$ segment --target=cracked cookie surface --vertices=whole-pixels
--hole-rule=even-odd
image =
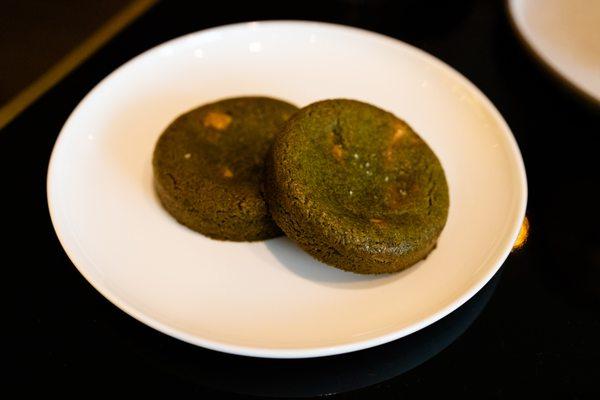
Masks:
[[[205,105],[185,113],[172,122],[162,134],[155,147],[153,158],[154,186],[162,205],[180,223],[207,236],[217,239],[239,241],[253,241],[279,236],[281,232],[269,215],[261,189],[263,178],[265,157],[276,135],[286,120],[298,109],[294,106],[281,100],[263,97],[241,97],[228,99]]]
[[[446,222],[449,204],[448,187],[443,169],[436,155],[408,124],[388,112],[362,102],[341,99],[320,101],[303,108],[290,119],[276,139],[267,161],[266,184],[267,201],[273,217],[284,233],[317,259],[336,267],[358,273],[372,274],[396,272],[412,265],[424,258],[432,251]]]

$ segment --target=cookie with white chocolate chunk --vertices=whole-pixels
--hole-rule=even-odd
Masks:
[[[448,188],[443,168],[433,151],[406,123],[390,113],[368,104],[356,101],[339,99],[320,101],[298,111],[287,123],[276,139],[267,161],[265,186],[267,200],[272,216],[287,236],[316,258],[337,268],[364,274],[375,274],[395,272],[411,266],[428,255],[435,247],[448,215],[449,199]]]
[[[154,185],[159,198],[165,209],[180,223],[207,236],[217,239],[239,241],[255,241],[277,236],[282,233],[270,217],[261,190],[263,179],[264,160],[274,138],[286,120],[298,109],[294,106],[281,100],[263,97],[242,97],[223,100],[196,108],[180,116],[168,126],[157,142],[153,157]]]

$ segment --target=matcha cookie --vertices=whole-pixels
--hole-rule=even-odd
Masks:
[[[286,120],[298,109],[294,106],[279,100],[262,97],[242,97],[223,100],[197,108],[178,117],[164,132],[156,144],[153,159],[154,181],[157,194],[164,207],[176,220],[192,229],[215,239],[242,241],[252,241],[275,237],[281,233],[269,215],[261,190],[263,182],[264,160],[274,138]]]
[[[374,274],[395,272],[408,267],[425,258],[434,248],[447,219],[449,197],[445,174],[439,161],[431,149],[407,124],[390,113],[368,104],[350,100],[327,100],[312,104],[300,110],[290,119],[277,137],[267,161],[266,184],[266,196],[272,216],[284,233],[317,259],[336,267],[357,273]]]

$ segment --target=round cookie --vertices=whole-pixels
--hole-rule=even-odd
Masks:
[[[447,219],[449,196],[445,174],[437,157],[424,141],[404,122],[390,113],[368,104],[351,100],[325,100],[310,105],[297,112],[287,123],[276,139],[267,161],[265,190],[271,214],[284,233],[317,259],[341,269],[364,274],[392,273],[407,268],[428,255],[434,248]]]
[[[263,182],[265,157],[276,135],[286,120],[296,111],[297,107],[279,100],[263,97],[243,97],[227,99],[199,107],[180,116],[168,126],[157,142],[153,157],[153,165],[155,189],[164,208],[182,224],[207,236],[217,239],[239,241],[255,241],[277,236],[282,233],[270,217],[261,189]]]

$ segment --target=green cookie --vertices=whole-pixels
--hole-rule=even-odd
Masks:
[[[447,183],[441,164],[431,149],[407,124],[390,113],[368,104],[350,100],[327,100],[312,104],[300,110],[290,119],[277,137],[267,162],[266,185],[266,196],[272,216],[284,233],[317,259],[341,269],[364,274],[375,274],[395,272],[411,266],[428,255],[434,248],[447,219],[449,200]]]
[[[262,97],[243,97],[223,100],[197,108],[178,117],[164,132],[156,144],[153,159],[154,179],[156,191],[163,206],[178,222],[211,238],[238,241],[251,241],[265,239],[281,235],[280,231],[269,215],[261,189],[263,182],[264,160],[274,138],[286,120],[298,109],[294,106],[279,100]]]

